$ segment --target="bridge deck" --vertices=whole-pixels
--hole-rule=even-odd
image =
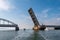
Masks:
[[[0,27],[18,27],[18,25],[9,25],[11,24],[8,25],[4,24],[0,24]]]
[[[19,29],[18,25],[12,25],[0,24],[0,27],[15,27],[15,30],[18,31]]]
[[[60,25],[42,25],[40,26],[44,28],[45,26],[45,28],[48,27],[54,27],[55,30],[59,30],[60,29]]]
[[[60,28],[60,25],[44,25],[47,27],[51,27]],[[42,25],[41,24],[41,26],[42,26]]]

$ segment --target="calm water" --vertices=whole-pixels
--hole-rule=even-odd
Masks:
[[[36,32],[32,30],[27,30],[23,31],[25,30],[16,31],[10,30],[6,30],[8,31],[0,31],[0,40],[60,40],[60,30],[56,30],[44,31],[40,31]]]

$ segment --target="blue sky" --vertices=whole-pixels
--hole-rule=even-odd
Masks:
[[[51,25],[60,25],[60,0],[0,0],[0,18],[3,18],[11,21],[19,25],[20,28],[32,28],[34,25],[28,12],[28,9],[31,8],[32,8],[40,24]]]

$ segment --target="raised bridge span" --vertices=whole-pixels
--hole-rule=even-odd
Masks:
[[[18,25],[8,20],[1,18],[0,19],[0,27],[15,27],[15,30],[18,31],[19,29]]]
[[[31,7],[28,11],[34,24],[33,30],[45,30],[47,26],[48,27],[55,27],[53,28],[57,30],[60,29],[60,25],[40,25],[37,19],[37,17],[36,17],[32,8]]]

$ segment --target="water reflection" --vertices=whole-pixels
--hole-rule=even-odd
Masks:
[[[23,31],[25,30],[15,31],[13,31],[9,30],[11,31],[0,31],[0,40],[44,40],[44,38],[40,35],[39,31],[27,30]]]
[[[38,34],[39,36],[38,32],[36,32],[34,31],[33,37],[34,35],[33,40],[38,40]]]
[[[7,30],[5,31],[0,31],[0,40],[11,40],[16,36],[19,34],[15,31],[13,30]]]
[[[31,40],[45,40],[39,33],[39,31],[33,31],[32,35],[31,33],[30,36],[26,39]]]
[[[60,34],[60,30],[48,31],[39,31],[27,30],[23,31],[25,30],[15,31],[9,30],[11,31],[0,31],[0,40],[46,40],[44,39],[49,40],[59,40],[60,39],[60,35],[58,34]]]

